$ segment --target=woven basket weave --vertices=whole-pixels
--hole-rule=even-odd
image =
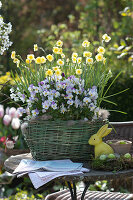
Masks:
[[[88,143],[88,141],[91,135],[95,134],[98,130],[103,124],[102,122],[94,122],[72,121],[47,121],[39,120],[37,121],[33,121],[29,122],[28,126],[23,132],[26,141],[31,152],[32,156],[35,160],[45,160],[64,159],[68,159],[68,158],[74,161],[88,161],[90,158],[89,154],[92,154],[92,149]]]

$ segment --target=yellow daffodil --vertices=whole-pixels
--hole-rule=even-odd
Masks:
[[[98,50],[97,48],[98,53],[104,54],[105,52],[105,48],[101,46],[99,46]]]
[[[12,59],[15,59],[16,53],[15,51],[12,51],[11,56]]]
[[[87,57],[86,59],[86,63],[89,64],[93,64],[93,58]]]
[[[82,69],[76,69],[76,73],[77,75],[81,75],[82,73]]]
[[[62,54],[62,50],[63,52],[62,48],[58,48],[58,54]]]
[[[89,47],[90,43],[88,40],[84,40],[82,44],[83,47]]]
[[[28,54],[27,57],[27,59],[31,60],[31,61],[35,59],[34,54]]]
[[[60,59],[57,61],[57,63],[59,66],[63,66],[64,65],[64,61]]]
[[[76,63],[77,59],[74,57],[72,57],[72,62],[75,63]]]
[[[36,65],[37,64],[41,64],[42,62],[42,61],[41,57],[37,57],[35,60]]]
[[[103,61],[104,66],[106,62],[106,58],[104,56]]]
[[[60,69],[57,69],[55,72],[56,76],[60,76],[62,72]]]
[[[41,58],[41,62],[42,64],[46,63],[46,59],[43,55]]]
[[[54,72],[55,71],[59,69],[59,67],[57,66],[55,67],[53,67]]]
[[[32,62],[31,60],[27,59],[26,58],[26,63],[29,64]]]
[[[34,51],[38,51],[38,45],[36,44],[34,44]]]
[[[106,34],[105,33],[102,37],[102,38],[105,42],[109,42],[111,39],[111,37]]]
[[[83,57],[91,57],[92,55],[92,53],[88,51],[84,51],[83,53]]]
[[[98,62],[103,60],[103,55],[99,53],[99,55],[98,53],[95,57]]]
[[[19,68],[20,60],[16,58],[12,61],[17,64],[17,68],[18,66]]]
[[[59,39],[56,43],[57,46],[62,47],[63,46],[63,42],[60,40]]]
[[[64,58],[65,58],[65,54],[61,54],[61,57]]]
[[[56,54],[60,53],[59,52],[59,48],[57,47],[53,47],[53,52]]]
[[[46,72],[46,76],[52,76],[53,75],[53,71],[50,69],[49,68]]]
[[[78,57],[78,53],[72,53],[72,58],[77,58]]]
[[[47,58],[49,62],[52,62],[54,58],[53,55],[49,54],[45,57]]]
[[[77,59],[77,63],[80,64],[82,61],[82,57],[78,57]]]

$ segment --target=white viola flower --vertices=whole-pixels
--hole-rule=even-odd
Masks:
[[[77,89],[75,90],[75,94],[79,95],[77,94],[79,94],[79,90]]]
[[[57,109],[57,104],[56,103],[52,103],[51,107],[55,110]]]
[[[9,149],[13,149],[14,147],[14,142],[10,140],[7,140],[6,143],[6,147]]]
[[[13,87],[11,89],[10,87],[10,92],[13,93],[15,91]]]
[[[43,93],[44,96],[48,96],[49,95],[49,91],[47,90],[46,89]]]
[[[34,86],[33,87],[33,88],[36,94],[37,93],[39,92],[39,88]]]
[[[42,103],[42,107],[46,110],[48,110],[50,105],[51,104],[47,101],[46,101]]]
[[[72,105],[73,105],[74,101],[73,100],[69,100],[68,99],[67,104]]]
[[[60,96],[60,94],[57,90],[54,94],[56,98]]]
[[[91,99],[87,97],[86,96],[83,100],[83,102],[87,104],[91,102]]]
[[[51,102],[53,101],[53,96],[51,95],[52,96],[48,96],[48,101]]]
[[[0,118],[3,118],[4,114],[4,109],[3,105],[0,105]]]
[[[90,111],[92,111],[97,107],[93,104],[95,103],[90,103],[89,105]]]
[[[96,99],[98,98],[98,95],[97,90],[91,89],[89,92],[89,96],[90,94],[91,98]]]
[[[45,113],[46,111],[46,109],[42,109],[42,113]]]
[[[56,86],[56,90],[60,90],[61,88],[61,84],[57,83]]]
[[[12,93],[10,95],[11,99],[14,99],[16,96],[16,94]]]
[[[16,113],[16,108],[13,107],[9,109],[9,114],[11,117],[11,118],[15,117]]]
[[[3,118],[3,123],[6,127],[7,126],[10,124],[11,120],[11,116],[9,115],[5,115]]]
[[[32,110],[32,116],[36,116],[40,113],[39,112],[37,108],[34,110]]]
[[[73,96],[70,92],[67,97],[67,99],[72,100]]]
[[[61,108],[61,113],[64,114],[67,110],[64,106],[63,104]]]
[[[16,130],[19,129],[20,125],[20,121],[19,118],[13,118],[11,124],[12,128]]]

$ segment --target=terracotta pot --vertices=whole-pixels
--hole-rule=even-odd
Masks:
[[[110,145],[113,149],[115,153],[122,154],[123,155],[130,152],[131,146],[132,146],[132,142],[127,140],[109,140],[105,142]],[[121,144],[118,142],[123,141],[127,143],[125,144]],[[111,144],[109,143],[112,142]]]

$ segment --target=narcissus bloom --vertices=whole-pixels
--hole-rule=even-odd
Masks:
[[[42,64],[46,63],[46,59],[43,55],[41,58],[41,62]]]
[[[46,76],[52,76],[53,75],[53,71],[50,69],[49,68],[46,72]]]
[[[12,51],[11,56],[12,59],[15,59],[16,53],[15,51]]]
[[[105,42],[109,42],[111,39],[111,37],[106,34],[105,33],[102,37],[102,38]]]
[[[89,47],[90,43],[88,40],[84,40],[82,44],[83,47]]]
[[[78,56],[78,53],[72,53],[72,57],[75,58],[79,57]]]
[[[37,64],[41,64],[42,62],[42,61],[41,57],[37,57],[35,60],[36,65]]]
[[[103,55],[99,53],[99,55],[98,53],[95,57],[98,62],[103,60]]]
[[[55,67],[53,67],[54,72],[55,71],[59,69],[59,67],[57,66]]]
[[[32,62],[31,60],[27,59],[26,58],[26,63],[29,64]]]
[[[57,63],[59,66],[63,66],[64,65],[64,61],[60,59],[57,61]]]
[[[60,40],[59,39],[56,43],[57,46],[62,47],[63,46],[63,42]]]
[[[82,61],[82,57],[78,57],[77,59],[77,63],[80,64]]]
[[[32,60],[34,60],[35,59],[34,54],[28,54],[27,57],[27,59]]]
[[[92,53],[88,51],[84,51],[83,53],[83,57],[91,57],[92,55]]]
[[[105,48],[101,46],[99,46],[100,47],[96,50],[100,53],[103,54],[105,53]]]
[[[81,75],[82,73],[82,69],[76,69],[76,73],[77,75]]]
[[[87,57],[86,59],[86,63],[89,64],[93,64],[93,58]]]
[[[53,55],[49,54],[45,57],[49,60],[48,61],[52,62],[54,58]]]
[[[59,69],[55,71],[56,76],[60,76],[62,73],[63,72]]]
[[[59,52],[59,48],[57,47],[53,47],[53,52],[56,54],[60,53]]]
[[[34,51],[38,51],[38,45],[36,44],[34,44]]]

